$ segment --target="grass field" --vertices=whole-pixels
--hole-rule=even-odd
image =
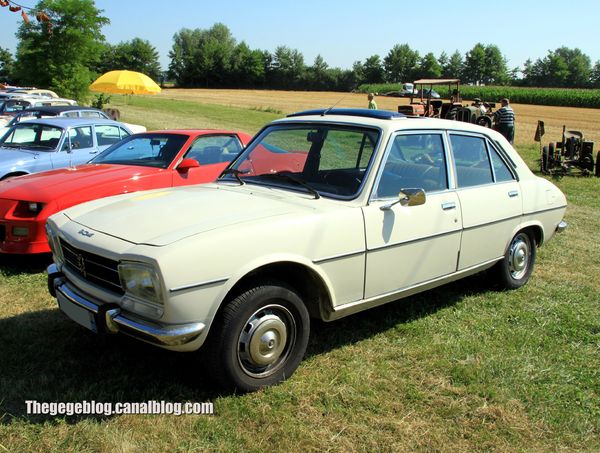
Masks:
[[[523,288],[508,293],[490,290],[484,274],[328,324],[314,321],[307,356],[293,377],[280,385],[250,395],[220,394],[207,383],[206,373],[195,355],[169,353],[122,337],[97,338],[63,317],[47,292],[44,271],[48,257],[29,259],[0,256],[0,451],[98,451],[103,452],[188,451],[566,451],[600,451],[600,247],[597,240],[600,223],[600,179],[567,177],[554,181],[568,196],[567,231],[540,249],[532,280]],[[126,121],[144,124],[151,128],[180,127],[226,127],[255,132],[266,122],[292,111],[331,105],[341,93],[298,93],[210,90],[166,90],[156,98],[136,97],[130,105],[118,105]],[[127,402],[152,400],[214,402],[214,416],[121,416],[101,417],[27,416],[25,400]],[[591,116],[583,109],[517,106],[517,148],[531,167],[537,169],[538,145],[532,141],[535,119],[546,119],[551,130],[564,122],[593,136],[600,114]],[[348,95],[339,106],[365,106],[365,95]],[[378,98],[380,108],[394,108],[388,99]]]

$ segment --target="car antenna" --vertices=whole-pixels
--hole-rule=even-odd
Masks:
[[[330,107],[322,112],[321,115],[321,116],[325,116],[327,114],[337,105],[344,99],[348,96],[346,95],[344,95],[335,103]]]

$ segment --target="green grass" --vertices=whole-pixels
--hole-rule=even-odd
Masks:
[[[170,353],[121,337],[95,337],[64,318],[47,292],[43,270],[49,259],[0,258],[0,451],[81,451],[122,452],[215,450],[220,451],[519,451],[600,450],[600,296],[600,247],[597,242],[600,223],[600,178],[563,177],[555,182],[569,197],[568,230],[540,249],[532,280],[520,290],[505,292],[492,291],[484,274],[331,323],[314,322],[306,358],[292,378],[277,386],[250,395],[222,394],[212,388],[196,355]],[[182,126],[243,128],[251,133],[276,115],[250,110],[135,98],[132,105],[120,106],[125,121],[145,123],[153,128]],[[44,401],[213,401],[215,416],[32,417],[25,414],[25,399]],[[537,168],[538,148],[534,145],[519,148],[531,168]]]

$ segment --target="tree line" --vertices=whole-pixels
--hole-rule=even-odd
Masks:
[[[85,100],[89,84],[97,75],[113,69],[127,69],[145,73],[158,82],[169,80],[179,87],[254,88],[348,91],[367,83],[400,83],[422,78],[453,77],[474,85],[502,85],[581,88],[600,87],[600,60],[592,66],[591,59],[579,49],[559,48],[534,61],[530,59],[521,67],[509,68],[505,57],[496,45],[478,43],[463,55],[458,50],[450,54],[443,52],[437,56],[430,52],[422,55],[407,44],[395,44],[385,56],[373,55],[355,63],[348,69],[330,67],[321,55],[317,55],[312,64],[307,64],[300,50],[281,45],[270,51],[250,48],[244,41],[238,42],[226,25],[218,23],[207,29],[182,29],[173,36],[169,66],[164,70],[160,67],[158,51],[150,42],[137,38],[113,45],[108,43],[100,29],[111,22],[95,5],[94,0],[41,0],[35,7],[48,13],[50,21],[32,21],[22,23],[17,33],[17,49],[14,57],[7,49],[0,48],[0,80],[23,85],[34,85],[53,89],[64,96]]]

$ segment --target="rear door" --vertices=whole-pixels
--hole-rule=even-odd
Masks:
[[[449,133],[449,139],[452,150],[458,195],[462,211],[463,231],[458,271],[497,259],[503,256],[513,231],[519,225],[522,212],[520,186],[515,174],[508,161],[498,149],[483,135],[459,133]]]

